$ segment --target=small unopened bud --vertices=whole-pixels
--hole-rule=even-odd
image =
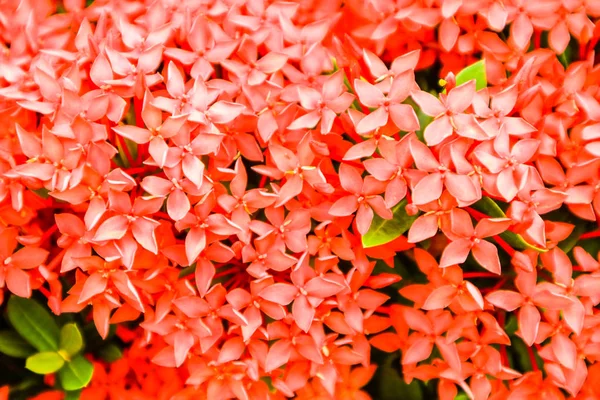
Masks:
[[[405,208],[406,212],[409,216],[413,216],[417,214],[418,212],[419,211],[417,206],[416,205],[411,203],[412,204],[408,204]]]
[[[441,85],[444,86],[447,91],[448,91],[456,87],[456,79],[455,75],[451,72],[449,72],[444,79],[440,81],[440,85],[442,81],[445,83]]]

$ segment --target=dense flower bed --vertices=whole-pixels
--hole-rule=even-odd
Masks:
[[[75,399],[433,399],[600,399],[600,261],[600,70],[596,56],[600,34],[599,0],[326,0],[278,1],[256,0],[8,0],[0,3],[0,310],[5,317],[0,326],[0,398]]]

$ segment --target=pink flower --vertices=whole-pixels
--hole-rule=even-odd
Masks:
[[[359,79],[355,80],[354,84],[357,95],[360,102],[368,107],[377,109],[359,121],[356,127],[356,132],[362,134],[373,131],[388,124],[388,118],[391,118],[395,125],[402,131],[411,132],[419,129],[419,122],[413,108],[407,104],[402,104],[409,96],[414,86],[414,71],[408,70],[392,78],[392,82],[387,96],[377,87]]]
[[[39,267],[46,259],[48,255],[47,251],[43,249],[34,247],[26,246],[15,252],[17,245],[17,230],[13,228],[2,228],[0,231],[0,258],[1,262],[0,273],[0,287],[4,289],[5,285],[11,292],[20,297],[30,297],[32,293],[30,275],[23,270],[28,270]]]
[[[468,214],[452,214],[451,229],[452,233],[456,236],[444,250],[440,262],[440,268],[463,263],[470,252],[481,266],[493,273],[500,274],[501,270],[497,247],[483,238],[495,236],[507,230],[513,222],[509,218],[503,218],[483,219],[478,222],[474,229]]]
[[[518,315],[519,327],[519,333],[521,337],[529,347],[536,342],[540,326],[541,316],[537,307],[541,307],[551,309],[561,309],[570,305],[571,301],[563,295],[555,294],[536,285],[537,274],[535,270],[531,272],[519,271],[515,280],[515,284],[519,292],[504,290],[500,290],[493,292],[486,296],[486,300],[495,306],[508,311],[513,311],[518,308],[520,308]]]
[[[424,91],[412,91],[411,96],[425,114],[435,118],[425,129],[424,134],[425,139],[428,146],[435,146],[451,136],[455,132],[460,136],[480,140],[487,140],[487,135],[472,114],[465,113],[465,111],[471,104],[475,95],[475,90],[476,86],[475,81],[470,81],[450,90],[448,94],[440,94],[440,99]]]
[[[423,205],[440,198],[444,187],[458,200],[462,203],[469,204],[474,202],[481,198],[481,190],[477,181],[470,176],[451,171],[450,168],[453,162],[453,155],[458,153],[457,149],[450,145],[445,146],[440,152],[440,161],[436,158],[428,147],[422,143],[414,136],[409,143],[410,152],[418,169],[430,173],[421,179],[416,184],[413,189],[413,202],[418,205]]]
[[[343,189],[350,194],[340,198],[330,207],[329,214],[336,216],[346,216],[351,215],[356,211],[356,222],[359,233],[364,235],[368,230],[370,226],[374,215],[373,210],[381,217],[385,219],[392,219],[392,213],[387,207],[382,197],[377,194],[384,192],[384,186],[378,181],[371,176],[365,177],[364,182],[357,169],[346,164],[341,164],[339,173],[340,183]]]
[[[313,128],[321,121],[321,133],[324,134],[330,133],[336,116],[348,109],[354,99],[353,95],[343,90],[343,71],[337,71],[329,77],[324,83],[320,94],[317,90],[299,85],[297,90],[299,99],[302,106],[308,113],[295,120],[288,128],[292,130],[305,128]]]
[[[340,282],[338,274],[326,274],[322,276],[317,276],[311,268],[305,265],[296,269],[290,273],[291,284],[283,283],[276,283],[263,289],[259,294],[260,298],[285,306],[293,302],[292,309],[292,315],[297,326],[305,332],[309,332],[315,313],[315,309],[323,300],[340,292],[345,288],[344,282]]]

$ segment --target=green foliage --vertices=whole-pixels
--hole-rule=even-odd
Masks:
[[[20,336],[16,332],[7,330],[5,331],[0,331],[0,352],[7,355],[11,357],[20,358],[26,358],[35,352],[34,348]]]
[[[476,80],[476,89],[480,90],[487,87],[487,80],[485,64],[485,60],[481,60],[465,68],[459,72],[456,76],[456,85],[458,86],[471,80]]]
[[[60,349],[65,352],[69,356],[73,356],[81,350],[83,346],[83,339],[81,333],[76,324],[70,323],[63,326],[60,333]]]
[[[568,253],[578,244],[580,237],[586,230],[586,224],[580,223],[575,223],[575,226],[571,234],[564,240],[560,242],[558,246],[566,253]]]
[[[425,143],[424,134],[425,128],[432,122],[434,118],[430,116],[425,114],[419,106],[410,98],[405,100],[405,103],[412,106],[418,119],[420,128],[416,133],[417,137],[421,142]],[[434,95],[438,95],[435,92]]]
[[[8,301],[7,312],[9,320],[17,332],[30,344],[39,351],[54,351],[58,350],[59,334],[59,328],[49,312],[35,300],[22,298],[13,295]]]
[[[76,400],[80,399],[81,394],[81,390],[78,390],[74,391],[68,391],[66,392],[64,400]]]
[[[16,331],[0,331],[0,352],[15,357],[26,358],[25,369],[40,375],[58,373],[61,388],[65,390],[67,399],[79,399],[80,389],[86,386],[90,381],[93,374],[93,366],[81,353],[84,347],[83,335],[77,324],[70,318],[61,318],[62,328],[56,323],[59,319],[48,312],[43,306],[33,299],[26,299],[14,296],[8,300],[7,311],[7,316]],[[115,345],[110,353],[113,359],[120,354],[120,350]]]
[[[74,391],[87,386],[91,379],[93,374],[93,365],[85,358],[81,355],[77,355],[58,372],[59,378],[62,388],[68,391]]]
[[[406,211],[407,200],[404,199],[392,208],[393,218],[389,220],[384,219],[375,214],[375,215],[369,230],[362,238],[362,243],[365,248],[374,247],[388,243],[398,238],[408,230],[417,217],[419,215],[409,216]]]
[[[399,373],[399,365],[395,368],[394,363],[399,363],[399,360],[397,356],[392,354],[386,358],[383,364],[379,367],[375,378],[378,384],[378,395],[377,399],[384,400],[408,399],[413,400],[420,400],[425,398],[420,381],[414,380],[409,384],[406,383]]]
[[[504,212],[495,201],[488,197],[482,197],[482,199],[472,205],[473,208],[487,215],[492,218],[507,218]],[[546,252],[547,249],[540,248],[527,242],[522,236],[509,231],[506,231],[500,234],[500,237],[508,243],[512,247],[519,250],[532,249],[541,252]]]
[[[105,361],[111,363],[116,361],[120,359],[123,355],[121,349],[116,345],[111,343],[104,346],[100,349],[98,353],[101,358]]]
[[[41,352],[33,355],[27,358],[26,363],[26,368],[38,374],[44,374],[42,375],[53,373],[57,371],[62,368],[65,363],[64,358],[57,352],[48,351],[46,352]]]

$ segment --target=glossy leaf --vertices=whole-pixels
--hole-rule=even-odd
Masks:
[[[7,312],[8,318],[15,329],[25,340],[39,351],[54,351],[58,350],[59,334],[59,328],[55,321],[47,310],[35,300],[22,298],[13,295],[8,301]]]
[[[482,199],[472,205],[473,208],[487,215],[492,218],[507,218],[504,212],[495,201],[488,197],[482,197]],[[528,243],[522,236],[509,231],[506,231],[498,235],[512,247],[519,250],[532,249],[539,252],[546,252],[547,250]]]
[[[476,89],[480,90],[487,87],[487,80],[485,64],[485,60],[481,60],[465,68],[459,72],[456,76],[456,87],[471,80],[476,80]]]
[[[65,396],[64,400],[79,400],[81,396],[81,390],[78,390],[74,391],[69,391],[65,392]]]
[[[111,363],[116,361],[120,359],[123,355],[121,349],[116,345],[111,343],[103,347],[99,350],[98,355],[105,361]]]
[[[35,353],[35,349],[17,333],[13,331],[0,331],[0,352],[7,355],[11,357],[20,358],[26,358]]]
[[[72,356],[78,353],[82,349],[83,345],[83,339],[80,331],[76,324],[70,323],[63,326],[60,333],[60,349],[68,354],[68,356]]]
[[[410,98],[404,102],[412,106],[417,116],[419,123],[420,129],[416,131],[417,138],[422,142],[425,143],[424,132],[428,125],[432,122],[434,118],[424,113],[420,107]]]
[[[59,353],[51,351],[46,352],[41,352],[33,355],[27,358],[26,363],[26,368],[38,374],[44,374],[42,375],[53,373],[57,371],[62,368],[65,363],[64,359]]]
[[[571,234],[564,240],[560,242],[558,246],[566,253],[570,251],[578,244],[580,237],[586,230],[586,225],[582,223],[577,223],[574,228]]]
[[[374,247],[388,243],[398,238],[407,231],[419,215],[409,216],[406,211],[407,200],[404,199],[392,208],[393,218],[389,220],[385,220],[377,215],[375,215],[369,230],[362,238],[362,243],[365,248]]]
[[[379,395],[377,398],[382,400],[403,399],[420,400],[424,398],[422,389],[420,384],[417,380],[413,380],[409,385],[401,377],[394,365],[398,363],[397,359],[394,355],[390,355],[378,369],[375,379],[377,380],[379,388]]]
[[[94,368],[92,364],[87,359],[81,355],[77,355],[59,371],[59,377],[62,388],[68,391],[74,391],[82,388],[88,385],[92,377]]]

